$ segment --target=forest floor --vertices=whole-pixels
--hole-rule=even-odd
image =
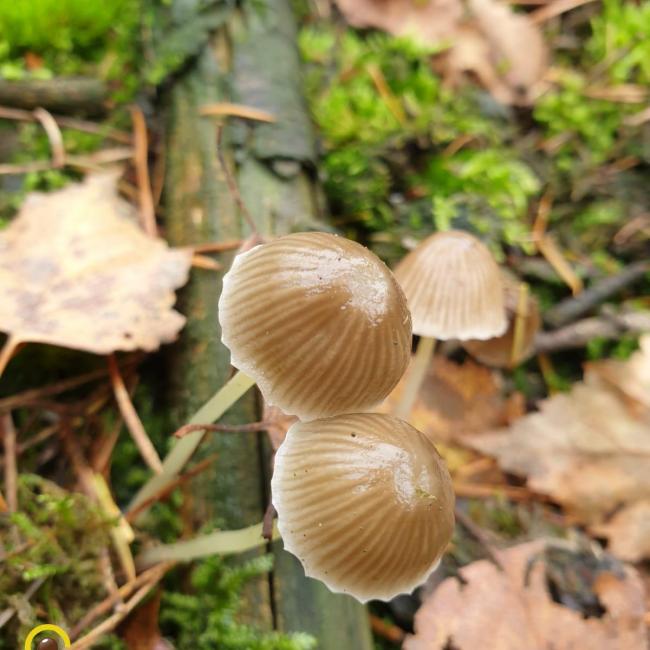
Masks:
[[[439,572],[413,595],[369,606],[376,648],[487,650],[584,647],[629,650],[648,647],[650,624],[650,30],[650,2],[615,0],[430,0],[301,0],[293,1],[305,99],[315,132],[316,161],[307,165],[327,217],[326,228],[367,245],[392,268],[429,233],[451,229],[468,230],[485,242],[512,282],[510,346],[505,353],[443,341],[408,418],[435,443],[450,469],[458,501],[456,534]],[[166,344],[183,335],[183,319],[171,306],[190,273],[220,273],[220,253],[239,249],[250,241],[208,241],[178,250],[163,246],[167,160],[164,112],[168,93],[213,34],[237,19],[240,2],[191,3],[182,21],[165,0],[43,0],[0,4],[0,331],[4,333],[0,358],[0,649],[14,650],[36,624],[57,621],[70,631],[76,648],[304,649],[316,646],[309,634],[264,632],[236,614],[246,582],[273,569],[268,555],[234,566],[213,553],[183,569],[166,560],[142,572],[132,553],[154,540],[167,543],[199,533],[187,520],[188,485],[210,466],[210,458],[197,462],[168,489],[159,491],[145,520],[126,508],[171,447],[174,418],[166,410]],[[221,119],[225,147],[236,141],[239,125],[283,121],[260,106],[237,104],[235,99],[206,107],[200,119]],[[35,259],[44,270],[37,286],[25,286],[24,279]],[[271,446],[277,447],[287,423],[275,416]],[[393,413],[403,389],[400,384],[381,409]],[[117,269],[106,250],[120,250],[129,262]],[[224,169],[234,201],[241,201],[236,178]],[[79,235],[86,214],[95,220]]]

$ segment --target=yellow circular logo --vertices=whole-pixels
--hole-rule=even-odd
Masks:
[[[24,646],[25,650],[32,650],[32,642],[37,635],[42,632],[53,632],[59,639],[63,640],[64,646],[65,648],[69,648],[71,644],[70,638],[64,630],[58,626],[50,624],[42,624],[31,630],[26,639]]]

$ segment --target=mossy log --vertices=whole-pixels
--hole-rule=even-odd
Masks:
[[[235,201],[216,152],[217,126],[213,119],[199,116],[199,107],[221,101],[235,101],[271,112],[277,120],[272,125],[229,119],[224,129],[222,156],[235,175],[244,202],[262,236],[317,227],[321,204],[318,188],[313,179],[314,151],[310,122],[300,92],[300,72],[295,39],[295,28],[288,0],[266,0],[236,12],[225,29],[215,33],[206,47],[170,88],[168,101],[165,218],[167,235],[172,244],[179,245],[238,238],[249,234]],[[301,566],[277,543],[272,546],[277,561],[271,581],[259,580],[247,594],[244,618],[260,627],[311,633],[318,639],[320,650],[369,650],[372,646],[366,609],[348,597],[332,594],[319,582],[305,578]],[[197,525],[212,524],[235,528],[260,521],[269,499],[270,457],[265,437],[252,434],[212,435],[202,444],[200,455],[219,454],[213,470],[192,482],[192,515]],[[205,270],[194,270],[189,284],[182,293],[180,309],[188,316],[187,326],[170,354],[171,402],[177,423],[182,423],[230,376],[229,353],[221,344],[216,312],[223,274]],[[227,413],[226,422],[241,423],[259,419],[259,405],[253,391]],[[176,0],[172,6],[176,22],[188,17],[200,4],[194,0]],[[232,256],[222,255],[220,260],[227,269]]]

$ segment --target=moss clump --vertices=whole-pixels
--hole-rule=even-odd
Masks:
[[[35,475],[24,474],[19,477],[18,490],[19,511],[9,516],[0,516],[0,565],[0,611],[13,607],[17,612],[0,635],[0,648],[15,650],[30,629],[41,623],[56,623],[68,628],[87,612],[89,605],[106,597],[99,570],[99,556],[108,547],[111,523],[102,515],[94,504],[82,494],[70,493],[47,480]],[[43,581],[29,600],[24,594],[35,581]]]
[[[316,647],[316,641],[307,634],[297,633],[293,634],[265,633],[236,621],[241,590],[246,581],[269,571],[272,566],[272,556],[263,556],[238,566],[226,566],[222,559],[215,557],[203,561],[194,568],[191,575],[192,594],[167,592],[163,596],[160,617],[162,633],[173,639],[176,650],[212,650],[216,648],[223,650],[310,650]]]

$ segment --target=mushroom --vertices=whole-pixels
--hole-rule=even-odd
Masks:
[[[224,278],[218,311],[223,343],[230,349],[232,365],[254,378],[267,401],[304,420],[348,412],[362,411],[382,400],[396,384],[408,365],[411,346],[411,322],[404,295],[389,269],[368,249],[347,239],[326,233],[311,232],[288,235],[254,248],[236,257],[230,270]]]
[[[503,277],[505,292],[505,304],[508,317],[508,327],[505,333],[501,336],[485,340],[468,340],[462,342],[463,347],[478,360],[486,365],[501,368],[511,368],[517,365],[529,357],[534,347],[535,339],[540,327],[541,321],[537,300],[530,294],[528,284],[519,281],[513,276],[504,272]]]
[[[347,593],[363,602],[373,599],[388,600],[401,593],[409,593],[424,581],[434,569],[451,538],[454,526],[454,496],[447,468],[432,443],[421,433],[402,420],[386,415],[365,413],[345,415],[293,424],[276,455],[272,484],[272,502],[278,513],[278,526],[286,549],[300,560],[307,576],[322,580],[332,591]]]
[[[409,414],[435,346],[435,339],[483,340],[503,334],[507,326],[502,282],[499,267],[487,247],[471,234],[461,231],[448,231],[434,234],[423,241],[398,264],[394,274],[406,295],[413,322],[413,333],[421,336],[414,362],[396,415],[404,418]]]

